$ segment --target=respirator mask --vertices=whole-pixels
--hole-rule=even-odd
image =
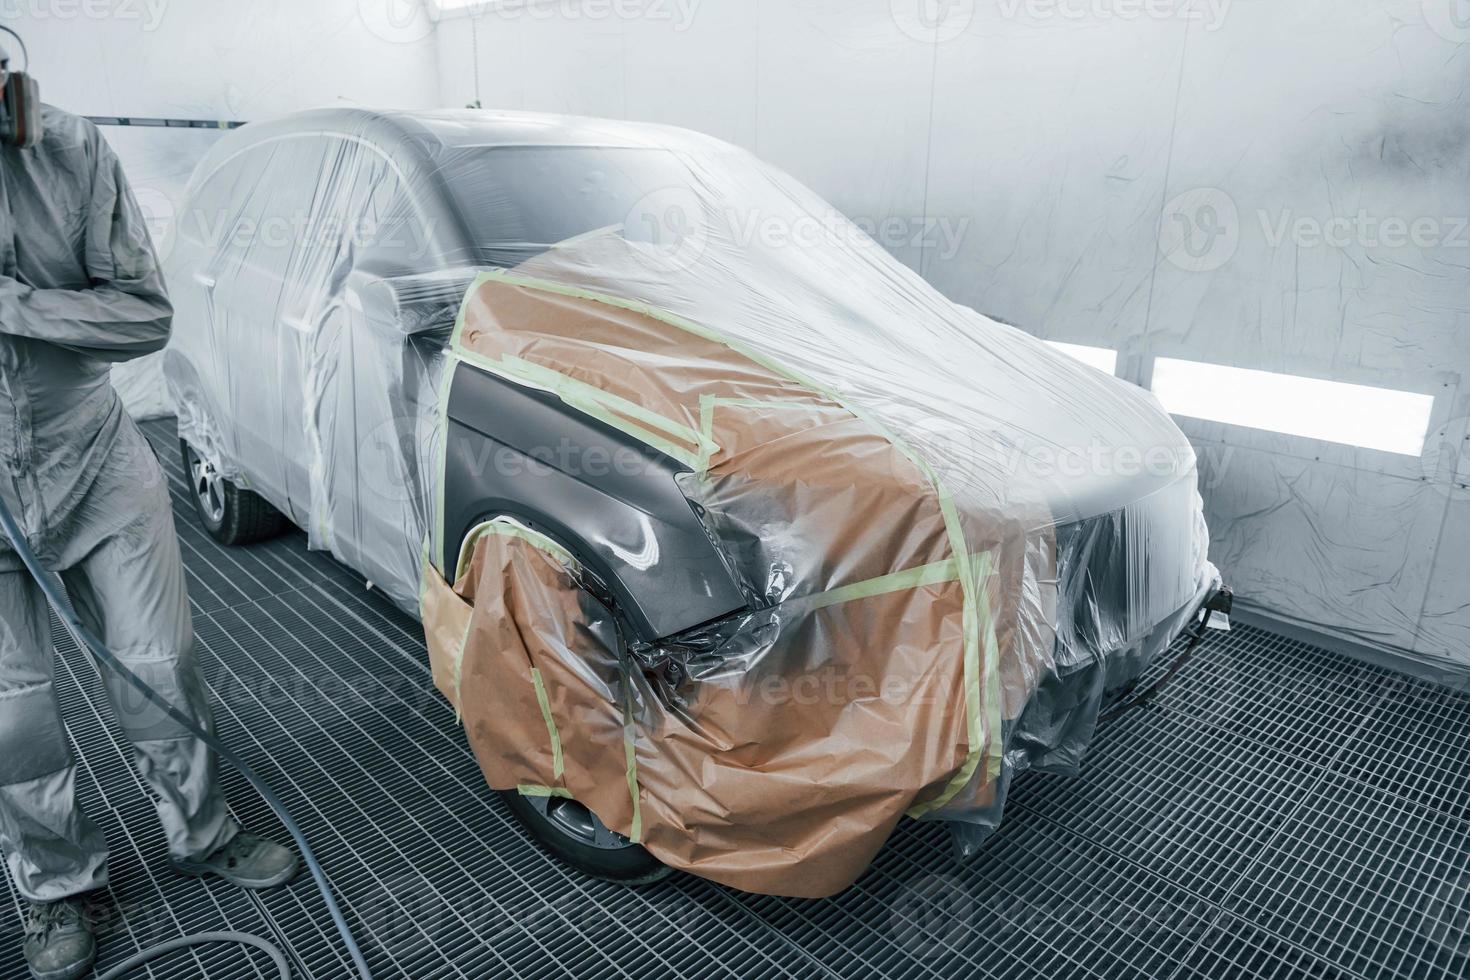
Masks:
[[[38,82],[27,72],[11,71],[9,47],[0,41],[0,84],[3,88],[3,95],[0,99],[0,143],[23,148],[33,147],[40,142],[42,135],[41,109]],[[19,46],[27,68],[29,68],[29,59],[22,39],[11,29],[0,26],[0,31],[13,37]]]

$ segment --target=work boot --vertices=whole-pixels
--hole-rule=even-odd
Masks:
[[[172,860],[172,865],[179,874],[196,877],[217,876],[239,887],[255,890],[271,888],[286,884],[294,877],[298,869],[298,859],[294,852],[282,846],[255,835],[241,831],[230,841],[201,860],[193,861]]]
[[[24,902],[24,955],[32,975],[39,980],[74,980],[86,974],[96,956],[96,945],[92,924],[85,912],[84,899],[78,896],[50,902]]]

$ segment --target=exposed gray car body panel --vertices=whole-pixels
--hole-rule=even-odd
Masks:
[[[461,540],[472,526],[488,516],[511,515],[566,543],[606,584],[633,625],[648,641],[668,636],[742,609],[747,604],[725,562],[674,479],[684,466],[571,407],[552,394],[514,384],[463,363],[456,370],[449,399],[446,454],[444,569],[455,569]]]

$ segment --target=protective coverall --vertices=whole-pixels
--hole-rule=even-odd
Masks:
[[[154,454],[109,383],[109,364],[163,348],[170,333],[172,311],[147,229],[115,156],[92,123],[46,105],[43,142],[30,150],[0,145],[0,492],[44,564],[60,572],[80,619],[128,665],[193,721],[211,724],[206,693],[194,658],[192,625],[166,478]],[[75,771],[53,686],[54,661],[47,603],[7,542],[0,539],[0,842],[15,884],[26,899],[49,901],[105,885],[107,852],[103,834],[76,804]],[[154,794],[173,858],[196,861],[231,840],[238,831],[218,787],[214,757],[206,746],[110,672],[104,679],[116,718],[132,744],[137,767]]]

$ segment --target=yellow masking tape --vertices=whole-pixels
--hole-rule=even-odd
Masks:
[[[625,699],[623,707],[624,715],[624,741],[627,783],[631,797],[632,815],[629,838],[634,843],[641,842],[642,819],[636,760],[635,735],[631,706],[632,692],[632,684],[627,674],[625,665],[623,680]]]
[[[554,557],[557,562],[575,573],[581,570],[576,560],[567,550],[552,539],[507,517],[498,517],[477,525],[466,535],[457,560],[454,581],[458,581],[463,574],[473,553],[474,546],[480,537],[488,534],[521,540]]]
[[[517,791],[520,795],[532,797],[551,797],[571,799],[571,795],[569,791],[563,788],[529,784],[521,784],[517,786]]]
[[[965,597],[965,636],[964,679],[967,716],[967,755],[964,763],[937,797],[908,811],[910,817],[917,818],[947,805],[970,780],[978,768],[982,743],[986,730],[998,737],[999,727],[982,729],[980,679],[974,674],[979,662],[978,651],[971,650],[980,640],[979,631],[973,634],[968,627],[972,616],[983,616],[985,623],[983,630],[988,640],[986,654],[987,672],[994,676],[999,672],[988,667],[992,660],[998,660],[998,651],[994,650],[994,632],[989,622],[988,600],[982,609],[976,609],[972,600],[976,592],[982,590],[990,572],[991,554],[987,552],[973,557],[961,575],[961,582],[968,581],[972,584]],[[999,708],[990,718],[995,726],[1000,724]]]
[[[541,384],[554,391],[588,399],[629,418],[636,420],[696,446],[700,444],[701,434],[691,427],[663,417],[632,401],[602,390],[572,377],[512,355],[503,355],[500,362],[505,369],[519,376]]]
[[[874,429],[906,456],[926,477],[936,490],[954,558],[963,564],[959,577],[963,593],[964,666],[968,748],[966,761],[937,800],[909,811],[911,816],[920,816],[947,804],[974,775],[987,732],[991,734],[991,773],[998,772],[1001,703],[999,689],[998,651],[987,601],[983,612],[976,595],[990,570],[989,553],[972,562],[954,502],[929,464],[865,409],[847,402],[836,391],[789,369],[778,361],[692,321],[644,303],[503,270],[482,272],[470,287],[456,323],[452,344],[458,350],[470,295],[485,281],[498,280],[569,297],[586,299],[645,315],[724,345],[780,375],[828,397]],[[675,456],[695,468],[709,460],[701,453],[690,458]],[[702,429],[707,412],[702,402],[700,412]],[[636,787],[636,778],[630,768],[630,780]],[[982,698],[981,681],[987,686]],[[982,668],[981,646],[985,657]]]
[[[532,667],[531,673],[538,703],[548,730],[553,755],[553,777],[558,780],[562,778],[564,771],[564,762],[560,738],[551,712],[549,700],[539,669]]]
[[[821,410],[825,405],[796,402],[786,402],[767,399],[729,398],[706,394],[700,396],[700,437],[701,451],[694,468],[696,473],[702,475],[707,473],[713,456],[720,448],[713,438],[714,411],[718,406],[763,408],[778,411],[806,410],[811,411]]]
[[[456,361],[468,363],[499,376],[555,394],[566,403],[599,420],[692,467],[698,459],[698,450],[689,448],[697,445],[697,435],[692,435],[684,445],[628,419],[612,404],[629,405],[633,404],[610,394],[592,395],[599,390],[575,379],[541,368],[533,374],[505,361],[497,361],[465,349],[454,354]],[[677,423],[641,409],[643,414],[658,420],[657,428],[666,429],[680,427]],[[692,434],[695,430],[682,427]]]
[[[462,684],[463,662],[474,617],[472,609],[466,620],[465,628],[457,650],[453,656],[451,662],[453,688],[455,693],[454,700],[457,721],[462,721]]]
[[[713,426],[713,414],[716,401],[716,396],[705,394],[700,396],[700,427],[702,438],[702,448],[694,467],[696,473],[702,475],[707,472],[714,452],[703,448],[712,444]]]
[[[904,570],[808,596],[791,599],[785,605],[789,607],[798,606],[812,611],[841,603],[873,597],[879,595],[953,581],[958,577],[958,566],[954,559],[946,560]]]
[[[986,733],[990,747],[987,773],[988,781],[1000,777],[1004,752],[1001,729],[1003,708],[1001,699],[998,639],[995,632],[995,623],[990,604],[989,593],[983,577],[977,580],[981,621],[984,632],[985,660],[987,674],[985,716],[995,727]]]
[[[431,568],[436,567],[444,547],[444,522],[445,516],[444,477],[447,467],[447,446],[449,435],[447,409],[455,362],[453,358],[447,356],[441,366],[443,374],[440,380],[437,405],[438,411],[439,444],[436,448],[436,466],[435,475],[437,483],[434,520],[430,530],[430,539],[425,542],[425,555],[429,562],[425,570],[426,576]],[[421,609],[423,595],[427,589],[427,578],[421,584]],[[458,319],[463,320],[463,308]]]

